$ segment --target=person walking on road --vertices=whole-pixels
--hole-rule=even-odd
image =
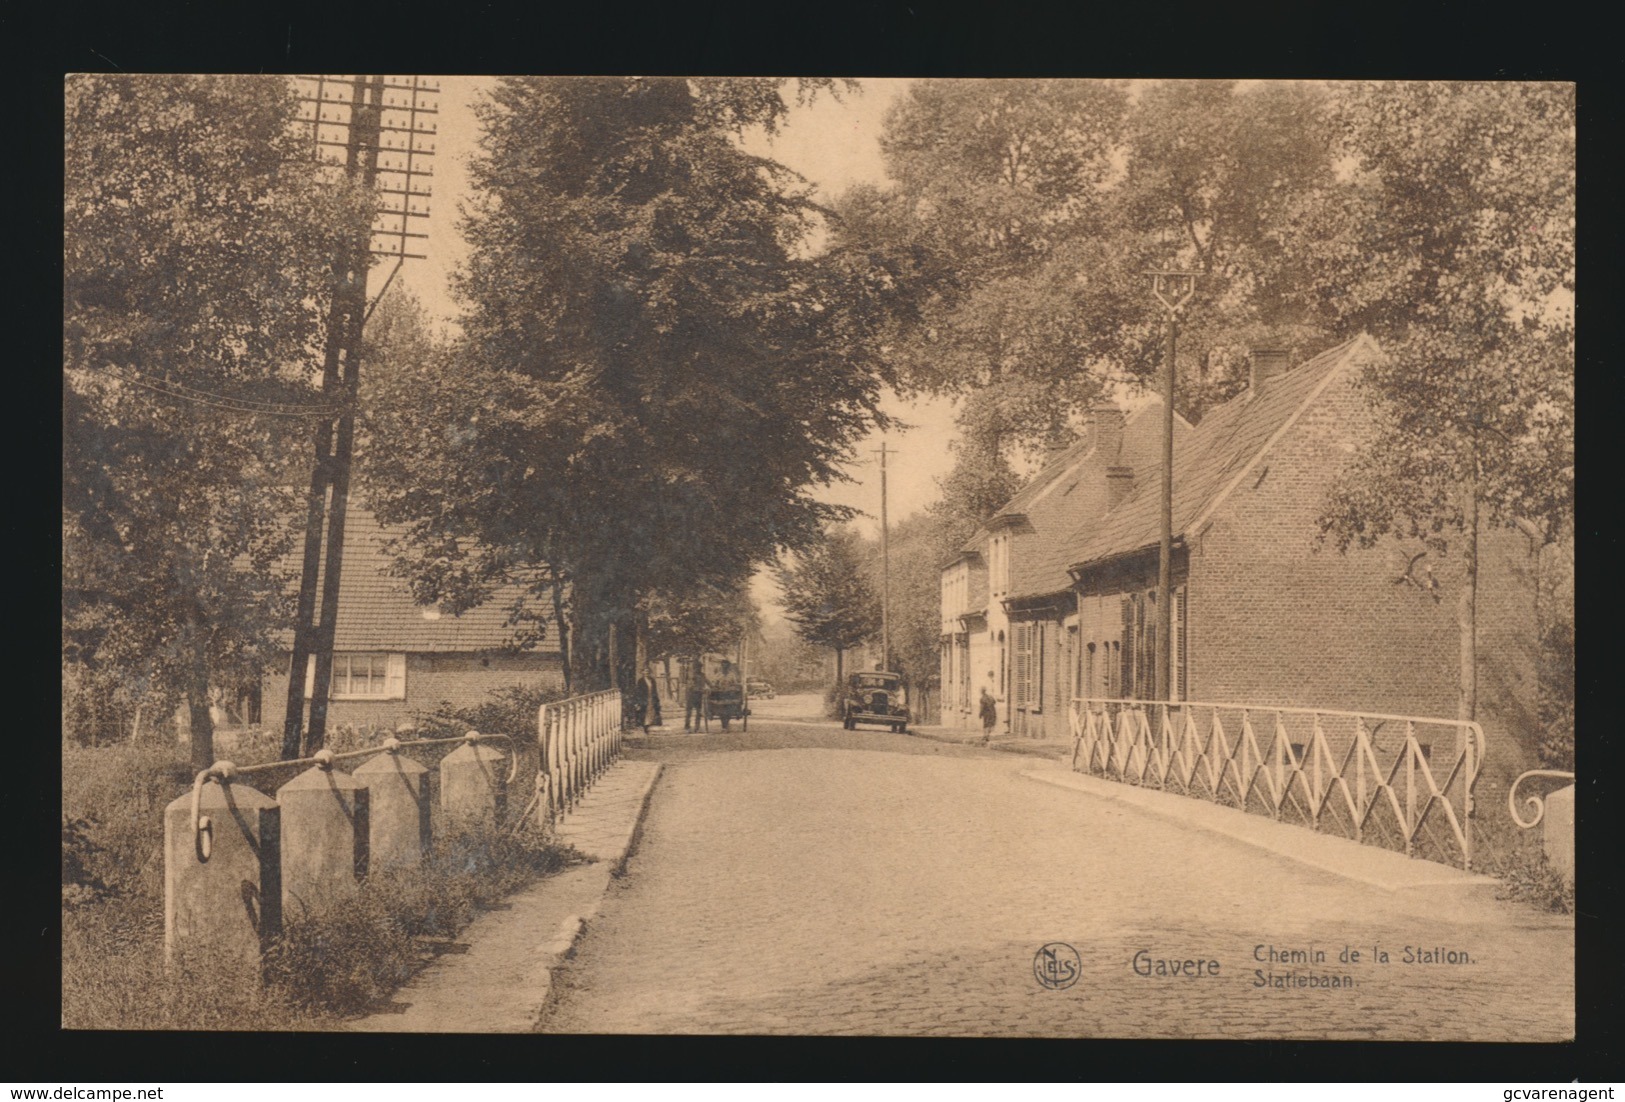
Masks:
[[[650,667],[646,666],[635,687],[634,700],[638,725],[647,736],[651,723],[661,725],[659,700],[657,684]]]
[[[992,732],[997,720],[997,703],[988,686],[984,685],[981,690],[979,706],[979,712],[984,732],[982,741],[985,745],[990,741]]]
[[[684,726],[684,732],[699,731],[704,715],[704,700],[708,685],[702,666],[697,661],[692,667],[687,686]]]

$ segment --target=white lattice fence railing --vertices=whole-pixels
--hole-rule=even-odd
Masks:
[[[622,694],[617,690],[605,690],[543,705],[538,712],[539,767],[537,772],[538,806],[546,808],[547,821],[552,824],[577,805],[589,787],[617,758],[622,746]]]
[[[1472,868],[1472,790],[1485,755],[1483,730],[1474,722],[1426,717],[1234,704],[1079,698],[1071,706],[1074,770],[1200,798],[1422,857]]]

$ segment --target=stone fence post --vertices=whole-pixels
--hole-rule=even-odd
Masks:
[[[446,756],[441,763],[441,810],[447,831],[483,826],[498,826],[505,812],[507,759],[500,751],[480,743],[478,732],[470,731],[465,744]]]
[[[325,748],[314,755],[318,763],[277,790],[277,800],[282,809],[282,869],[284,912],[291,914],[296,903],[304,910],[315,910],[353,897],[368,868],[370,794],[365,783],[333,767],[333,753]]]
[[[192,793],[173,800],[164,811],[164,950],[166,963],[173,964],[193,957],[229,968],[239,966],[257,978],[262,954],[281,929],[282,911],[281,865],[281,809],[279,803],[249,786],[231,783],[237,769],[231,762],[220,762],[198,776]]]
[[[1571,784],[1553,792],[1546,798],[1543,844],[1548,863],[1572,883],[1575,877],[1575,786]]]
[[[354,777],[367,785],[370,795],[370,867],[375,870],[416,867],[421,862],[432,838],[430,797],[427,766],[399,753],[400,740],[391,737],[383,745],[384,752],[371,758],[355,770]]]

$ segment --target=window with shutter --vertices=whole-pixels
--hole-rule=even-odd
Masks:
[[[330,699],[371,700],[405,699],[406,656],[402,654],[337,653],[333,657],[332,673],[329,692]],[[314,655],[307,667],[305,692],[308,699],[312,693],[314,678]]]

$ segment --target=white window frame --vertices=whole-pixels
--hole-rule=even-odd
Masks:
[[[404,700],[406,696],[406,657],[404,653],[373,652],[336,652],[333,656],[333,667],[329,695],[329,700],[364,701]],[[354,674],[354,665],[357,659],[366,659],[369,663],[368,680],[372,679],[371,664],[374,660],[383,659],[383,690],[377,691],[355,692],[347,691]],[[309,700],[313,696],[315,658],[313,654],[308,661],[305,685],[305,697]]]

